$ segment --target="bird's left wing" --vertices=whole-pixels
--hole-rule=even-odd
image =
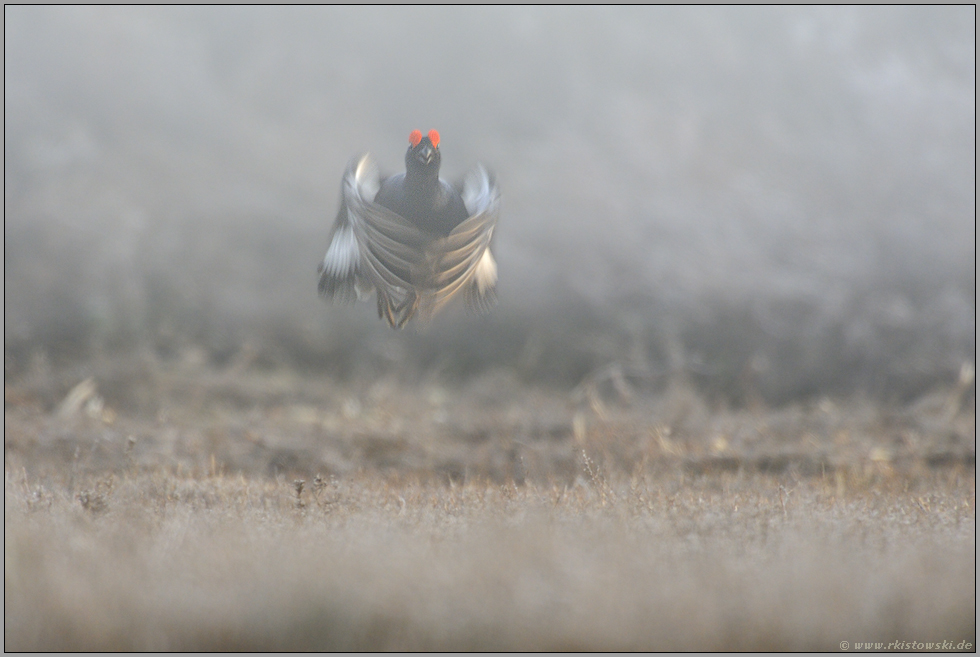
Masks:
[[[469,306],[483,312],[488,311],[496,301],[495,288],[497,277],[497,267],[489,247],[499,214],[500,196],[499,189],[493,176],[483,166],[479,166],[467,175],[462,188],[462,195],[469,217],[453,229],[448,236],[437,241],[430,246],[429,252],[437,258],[437,265],[433,281],[435,289],[432,301],[432,312],[436,311],[461,293]]]

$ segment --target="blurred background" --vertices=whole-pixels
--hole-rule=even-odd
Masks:
[[[239,363],[354,381],[396,372],[407,383],[422,373],[455,381],[503,367],[530,384],[569,388],[610,371],[653,385],[681,377],[708,396],[736,405],[759,399],[774,405],[818,396],[855,394],[902,402],[954,381],[975,359],[976,302],[975,153],[975,7],[677,8],[103,8],[5,6],[5,374],[16,375],[42,363],[58,366],[143,352],[161,360],[197,360],[221,369]],[[504,207],[496,235],[500,303],[492,314],[477,318],[455,308],[425,325],[396,332],[377,319],[374,304],[329,305],[317,298],[316,273],[337,208],[341,176],[349,159],[369,150],[390,174],[401,170],[410,129],[440,130],[444,178],[454,180],[481,161],[498,174]]]

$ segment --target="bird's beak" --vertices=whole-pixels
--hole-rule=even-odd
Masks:
[[[424,164],[428,164],[434,159],[435,155],[435,149],[431,145],[425,144],[419,151],[416,156],[420,162]]]

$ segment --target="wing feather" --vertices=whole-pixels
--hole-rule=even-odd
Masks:
[[[466,177],[462,191],[464,203],[471,216],[460,224],[446,237],[436,242],[433,246],[438,252],[437,270],[433,279],[432,312],[437,311],[462,292],[469,307],[481,311],[487,310],[495,301],[495,286],[497,278],[496,264],[489,247],[499,214],[499,190],[494,179],[484,167],[480,166]]]
[[[348,209],[348,217],[364,268],[363,274],[378,288],[384,290],[385,295],[399,302],[407,297],[412,284],[411,273],[417,262],[423,237],[419,230],[398,214],[363,196],[365,192],[376,191],[381,183],[362,177],[375,175],[376,169],[370,161],[370,157],[366,155],[349,166],[344,178],[344,201]]]

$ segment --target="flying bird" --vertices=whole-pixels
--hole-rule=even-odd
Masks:
[[[350,161],[342,180],[340,207],[332,229],[328,248],[319,269],[319,294],[327,299],[349,302],[376,294],[378,314],[394,328],[401,328],[415,316],[429,317],[455,298],[462,298],[470,308],[486,313],[496,301],[497,265],[489,247],[499,214],[500,194],[494,177],[480,164],[458,184],[453,186],[438,178],[441,160],[439,132],[432,130],[424,137],[419,129],[411,131],[405,159],[406,172],[383,178],[369,153]]]

